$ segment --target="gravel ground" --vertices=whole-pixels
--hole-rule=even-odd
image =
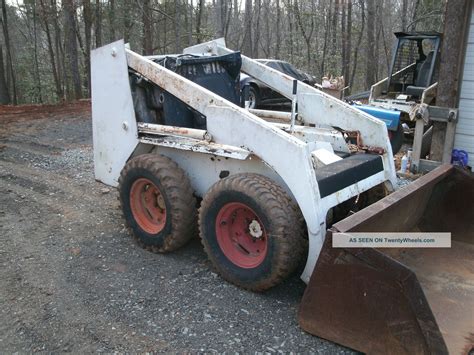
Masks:
[[[213,272],[197,238],[181,250],[167,255],[152,254],[136,246],[124,228],[116,192],[94,181],[92,155],[90,110],[87,102],[76,107],[60,109],[36,107],[34,111],[0,113],[0,349],[2,353],[41,351],[52,352],[138,351],[173,352],[239,352],[352,353],[347,349],[305,333],[297,325],[297,309],[305,286],[296,275],[281,285],[263,294],[247,292],[225,282]]]

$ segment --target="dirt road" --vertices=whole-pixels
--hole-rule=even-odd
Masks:
[[[124,228],[116,191],[94,181],[92,156],[90,111],[88,101],[64,107],[42,107],[0,108],[0,349],[3,353],[38,351],[58,352],[133,351],[183,352],[187,351],[298,352],[338,353],[348,351],[331,343],[303,333],[297,324],[296,315],[298,304],[305,286],[296,275],[282,285],[264,294],[255,294],[237,288],[225,282],[213,273],[197,238],[180,251],[165,255],[152,254],[136,246]]]

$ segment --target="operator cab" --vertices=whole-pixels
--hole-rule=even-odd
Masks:
[[[398,32],[394,34],[397,38],[387,83],[387,91],[382,93],[389,98],[400,98],[400,95],[405,95],[413,100],[420,100],[424,90],[436,82],[437,72],[437,67],[439,59],[439,51],[441,39],[441,34],[437,32]]]

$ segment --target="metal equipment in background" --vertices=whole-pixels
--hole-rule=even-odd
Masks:
[[[393,151],[397,152],[402,147],[404,132],[413,135],[413,162],[410,169],[413,173],[427,172],[444,163],[450,163],[454,140],[455,129],[457,121],[457,109],[437,107],[436,103],[440,50],[442,35],[437,32],[395,32],[396,39],[393,56],[388,76],[372,86],[367,96],[368,104],[357,103],[358,96],[349,97],[349,101],[361,110],[370,114],[384,121],[387,125],[392,144]],[[439,122],[446,123],[446,132],[443,156],[440,162],[427,158],[430,152],[433,128],[433,122]]]
[[[369,106],[379,107],[385,109],[399,111],[402,115],[400,120],[411,121],[415,120],[417,108],[422,104],[435,104],[437,83],[437,71],[439,64],[439,51],[441,39],[441,34],[436,32],[397,32],[394,52],[388,76],[371,87],[369,101]]]
[[[441,34],[436,32],[397,32],[391,64],[389,70],[388,76],[372,86],[368,96],[368,105],[355,103],[356,107],[384,121],[387,125],[394,152],[398,152],[402,146],[404,133],[413,134],[420,107],[428,105],[434,105],[436,101],[437,77],[439,62],[439,51],[441,39]],[[424,143],[420,154],[423,158],[428,154],[431,141],[431,131],[428,131],[430,120],[424,122],[426,133],[423,139]]]

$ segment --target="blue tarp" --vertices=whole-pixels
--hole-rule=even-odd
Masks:
[[[371,115],[385,122],[389,130],[397,131],[399,125],[401,112],[399,111],[390,110],[364,105],[353,105],[358,109]]]

